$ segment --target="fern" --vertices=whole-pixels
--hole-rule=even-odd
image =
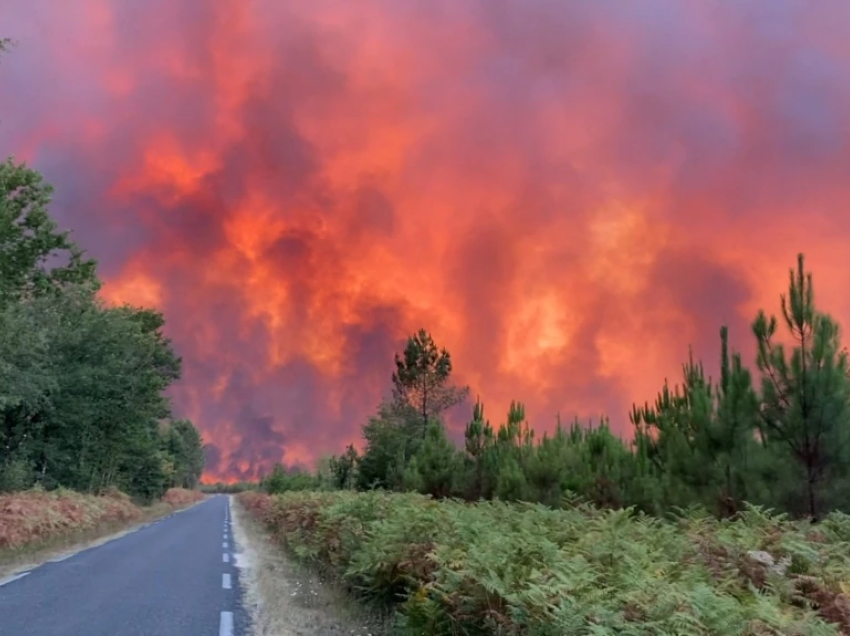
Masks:
[[[664,521],[627,509],[616,511],[586,510],[581,502],[557,511],[541,505],[492,502],[470,504],[409,494],[330,492],[321,493],[289,492],[262,503],[255,492],[244,495],[273,530],[298,553],[333,566],[354,590],[397,606],[400,633],[477,636],[598,636],[602,635],[675,636],[836,636],[840,626],[828,622],[806,598],[797,582],[803,575],[821,599],[850,590],[850,516],[831,515],[813,535],[813,526],[749,505],[733,520],[719,521],[696,507]],[[787,565],[786,573],[769,572],[747,557],[752,550],[764,550]]]

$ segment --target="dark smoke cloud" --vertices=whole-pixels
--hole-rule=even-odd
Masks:
[[[839,319],[850,316],[847,208],[850,203],[850,9],[845,2],[743,2],[652,0],[640,3],[480,0],[401,3],[394,0],[224,3],[106,0],[61,4],[36,1],[4,11],[2,28],[20,44],[0,65],[0,151],[30,160],[56,185],[55,214],[100,261],[107,299],[154,304],[166,313],[169,331],[185,360],[185,377],[172,393],[177,412],[198,422],[207,440],[208,477],[250,478],[278,461],[303,466],[358,439],[359,425],[387,391],[393,356],[410,332],[423,326],[452,351],[459,379],[485,400],[496,423],[512,398],[525,400],[533,424],[550,428],[558,411],[565,418],[609,414],[616,429],[628,434],[627,410],[632,401],[651,399],[665,377],[676,380],[689,345],[715,370],[721,322],[730,326],[732,342],[751,358],[750,320],[758,306],[774,310],[797,251],[804,250],[815,273],[819,298]],[[461,408],[451,419],[458,427],[468,414]]]

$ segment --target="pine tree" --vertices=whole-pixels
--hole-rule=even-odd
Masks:
[[[755,435],[757,424],[758,400],[752,385],[752,377],[750,371],[742,365],[740,353],[733,352],[730,359],[728,344],[728,330],[726,326],[720,329],[721,341],[721,365],[720,382],[717,392],[717,411],[714,421],[710,451],[720,466],[723,480],[723,492],[720,498],[720,511],[722,515],[732,514],[738,510],[745,499],[753,500],[752,495],[757,492],[756,475],[752,469],[751,460],[758,451]]]
[[[653,407],[634,408],[631,418],[637,429],[635,448],[640,463],[646,458],[652,461],[666,490],[662,497],[666,502],[682,506],[698,501],[717,509],[722,516],[734,514],[747,494],[748,483],[755,492],[755,476],[749,467],[749,457],[758,450],[755,438],[757,401],[749,371],[742,364],[740,354],[728,350],[728,330],[725,326],[720,329],[721,348],[719,385],[705,375],[703,364],[695,362],[692,351],[683,369],[683,383],[671,390],[666,382]]]
[[[683,365],[683,383],[671,389],[666,380],[653,405],[645,404],[643,408],[633,407],[631,418],[638,440],[655,466],[661,482],[662,496],[667,502],[683,507],[705,498],[716,478],[712,473],[714,468],[708,456],[710,452],[710,433],[714,412],[714,389],[710,379],[706,377],[702,363],[695,361],[691,350],[688,362]]]
[[[452,368],[451,356],[445,348],[439,350],[430,334],[421,328],[419,332],[409,337],[402,357],[396,354],[395,359],[396,371],[392,374],[393,390],[396,405],[403,410],[413,409],[419,416],[421,438],[425,437],[430,419],[439,419],[442,412],[464,400],[468,393],[468,387],[459,388],[449,384]]]
[[[796,272],[790,269],[788,294],[781,296],[782,316],[794,344],[787,356],[783,344],[775,342],[777,319],[760,310],[752,326],[758,345],[757,363],[762,377],[761,389],[762,405],[761,411],[762,435],[767,444],[778,442],[786,446],[801,469],[803,483],[800,489],[808,516],[816,519],[825,506],[825,490],[830,480],[836,480],[845,473],[848,456],[848,354],[841,348],[839,327],[832,317],[816,310],[811,273],[804,272],[804,255],[799,253]]]
[[[339,456],[331,456],[328,461],[328,468],[330,484],[333,488],[347,490],[352,490],[356,481],[356,471],[359,458],[357,451],[351,443],[344,453]]]
[[[456,470],[456,449],[452,442],[447,438],[445,428],[439,421],[431,421],[425,440],[416,454],[412,457],[404,475],[404,482],[407,487],[432,496],[436,498],[442,498],[450,496],[452,492]]]
[[[472,483],[468,495],[473,501],[481,498],[485,492],[485,486],[486,454],[493,444],[494,440],[494,432],[488,421],[484,417],[484,407],[479,398],[474,406],[472,419],[467,425],[465,432],[465,449],[472,466]]]

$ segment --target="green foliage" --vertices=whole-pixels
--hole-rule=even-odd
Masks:
[[[356,450],[353,445],[349,445],[344,453],[338,457],[334,456],[330,457],[328,463],[328,476],[329,484],[332,488],[350,490],[354,488],[358,478],[357,471],[360,458]]]
[[[109,308],[97,299],[96,262],[85,257],[66,231],[61,233],[48,211],[53,189],[38,172],[10,159],[0,164],[0,490],[19,490],[35,485],[47,489],[65,487],[88,492],[103,492],[117,487],[143,500],[159,499],[169,487],[195,487],[203,467],[202,441],[196,428],[186,420],[170,421],[170,405],[164,391],[180,377],[181,361],[163,332],[164,317],[156,310],[126,306]]]
[[[199,432],[187,421],[168,422],[170,408],[163,392],[179,374],[180,363],[167,340],[132,308],[105,308],[86,290],[72,288],[60,294],[19,301],[0,311],[0,377],[7,380],[0,387],[0,472],[15,471],[17,488],[38,483],[49,489],[61,485],[83,491],[97,492],[115,486],[146,498],[159,497],[169,486],[194,487],[204,464]]]
[[[236,482],[230,483],[217,482],[213,483],[201,483],[198,488],[202,493],[209,494],[237,494],[239,493],[258,490],[259,484],[255,482]]]
[[[407,409],[418,414],[420,435],[424,439],[431,420],[438,419],[444,411],[463,401],[468,393],[468,387],[459,388],[449,384],[452,368],[450,353],[445,348],[439,349],[430,334],[421,328],[417,333],[410,336],[402,356],[396,354],[395,359],[396,370],[392,376],[394,402],[397,409]]]
[[[537,437],[526,420],[523,403],[511,402],[505,421],[494,428],[484,416],[484,405],[477,399],[459,450],[449,441],[439,405],[454,404],[461,393],[450,387],[451,357],[445,349],[439,349],[424,329],[410,337],[403,356],[396,355],[392,402],[384,403],[363,428],[365,451],[359,458],[353,447],[331,461],[333,478],[325,480],[334,488],[382,489],[419,492],[439,498],[456,497],[472,501],[499,499],[542,503],[554,507],[569,507],[578,499],[606,509],[632,508],[662,517],[678,509],[701,507],[721,518],[733,517],[750,503],[817,519],[825,510],[850,510],[850,370],[836,322],[814,308],[811,275],[804,272],[802,255],[796,271],[791,271],[789,293],[781,299],[784,320],[795,346],[789,353],[775,339],[777,321],[760,311],[752,327],[758,344],[759,387],[737,351],[730,350],[728,328],[720,328],[719,381],[707,376],[703,363],[690,352],[679,384],[665,382],[654,403],[632,408],[633,440],[625,440],[612,433],[606,417],[595,423],[562,425],[559,418],[554,433]]]
[[[758,421],[758,401],[749,371],[743,367],[739,353],[728,350],[728,331],[724,326],[721,330],[720,383],[715,385],[705,374],[702,363],[695,363],[692,353],[688,363],[683,366],[683,383],[671,390],[666,382],[654,405],[633,409],[631,420],[636,430],[636,449],[653,462],[660,488],[660,505],[685,507],[693,503],[701,503],[724,515],[734,514],[745,500],[753,500],[761,494],[759,475],[751,468],[763,450],[755,438]]]
[[[0,305],[35,296],[56,292],[69,285],[83,286],[95,290],[99,285],[95,275],[96,261],[84,258],[83,252],[71,241],[67,232],[59,232],[56,224],[47,211],[53,190],[40,173],[10,159],[0,163],[0,281]]]
[[[356,482],[359,489],[390,488],[400,487],[402,475],[408,460],[415,452],[421,442],[420,423],[418,417],[409,411],[396,409],[392,403],[385,402],[381,406],[377,414],[369,419],[363,429],[363,437],[366,443],[364,452],[358,463]]]
[[[788,295],[781,298],[782,316],[794,344],[787,356],[784,344],[775,342],[777,319],[760,311],[752,325],[758,344],[757,364],[762,376],[762,434],[767,443],[779,448],[796,463],[803,478],[785,482],[791,488],[783,493],[786,503],[802,497],[805,505],[803,512],[814,518],[838,504],[830,487],[846,479],[849,454],[850,415],[847,352],[841,347],[839,326],[829,315],[819,312],[815,306],[811,273],[804,272],[804,259],[802,253],[798,258],[797,271],[791,270]]]
[[[266,522],[271,530],[296,553],[332,568],[358,593],[396,604],[399,633],[445,635],[524,634],[546,636],[566,634],[711,635],[836,635],[848,628],[847,617],[836,611],[850,574],[849,525],[846,515],[829,515],[816,535],[808,522],[793,522],[746,505],[736,520],[720,520],[697,511],[666,522],[625,509],[605,511],[585,504],[558,511],[541,505],[486,502],[473,505],[410,494],[340,493],[291,493],[270,498],[254,494],[241,495],[239,500]],[[780,569],[759,562],[757,550],[767,553]]]
[[[318,490],[320,486],[319,480],[314,476],[302,471],[297,471],[287,470],[283,465],[278,463],[274,467],[271,473],[259,482],[259,489],[270,494],[278,494],[291,491]]]
[[[453,491],[453,484],[456,471],[457,452],[455,447],[446,436],[445,427],[438,421],[432,421],[422,445],[405,468],[403,483],[406,489],[428,494],[438,498],[450,496]]]
[[[166,482],[168,487],[195,489],[198,485],[204,465],[203,443],[199,432],[190,421],[183,419],[165,423],[161,428],[162,450],[166,459]]]

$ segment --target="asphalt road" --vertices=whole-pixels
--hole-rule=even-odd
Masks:
[[[233,556],[234,552],[227,496],[215,496],[189,509],[172,515],[112,541],[83,551],[61,561],[46,563],[23,576],[0,586],[0,636],[241,636],[247,632],[247,616],[240,603],[241,593]]]

